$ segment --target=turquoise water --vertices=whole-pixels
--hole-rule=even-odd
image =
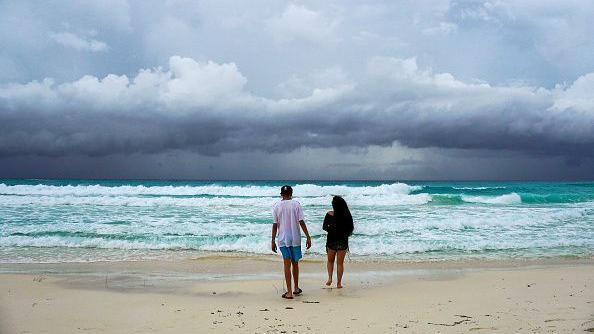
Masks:
[[[271,207],[278,198],[279,187],[285,182],[196,182],[53,180],[0,180],[0,262],[105,261],[192,257],[211,252],[234,252],[256,254],[269,254]],[[295,197],[303,206],[314,245],[306,256],[319,256],[324,253],[325,236],[321,228],[323,216],[330,207],[332,195],[343,195],[350,205],[356,224],[355,233],[351,240],[351,256],[359,259],[378,258],[412,261],[480,258],[591,257],[594,253],[594,183],[478,182],[305,182],[292,182]]]

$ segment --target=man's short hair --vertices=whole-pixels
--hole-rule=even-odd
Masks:
[[[287,195],[292,194],[293,190],[291,186],[287,185],[285,185],[281,187],[281,195]]]

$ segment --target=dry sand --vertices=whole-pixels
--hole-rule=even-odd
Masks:
[[[305,294],[291,301],[281,299],[282,288],[280,260],[267,258],[210,257],[196,260],[176,262],[98,263],[90,264],[0,265],[0,333],[238,333],[491,333],[561,333],[594,331],[594,263],[593,259],[538,262],[402,263],[347,263],[344,289],[324,289],[324,262],[308,261],[302,263],[302,285]]]

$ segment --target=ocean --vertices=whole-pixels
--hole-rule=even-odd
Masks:
[[[270,254],[271,207],[279,198],[279,187],[286,182],[250,181],[192,182],[170,181],[42,180],[0,180],[0,263],[33,263],[107,261],[192,258],[223,252],[230,254]],[[355,231],[350,240],[350,258],[357,260],[437,261],[476,259],[517,259],[561,257],[579,258],[594,256],[594,182],[547,183],[539,182],[287,182],[294,187],[294,198],[302,204],[307,224],[313,239],[313,246],[304,256],[323,258],[325,237],[322,227],[323,216],[331,207],[332,195],[342,195],[350,206],[355,222]]]

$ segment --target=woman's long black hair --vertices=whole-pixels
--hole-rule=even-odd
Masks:
[[[337,224],[337,230],[347,236],[349,236],[353,233],[354,229],[354,225],[352,216],[345,200],[340,196],[334,196],[332,201],[332,205],[335,219]]]

